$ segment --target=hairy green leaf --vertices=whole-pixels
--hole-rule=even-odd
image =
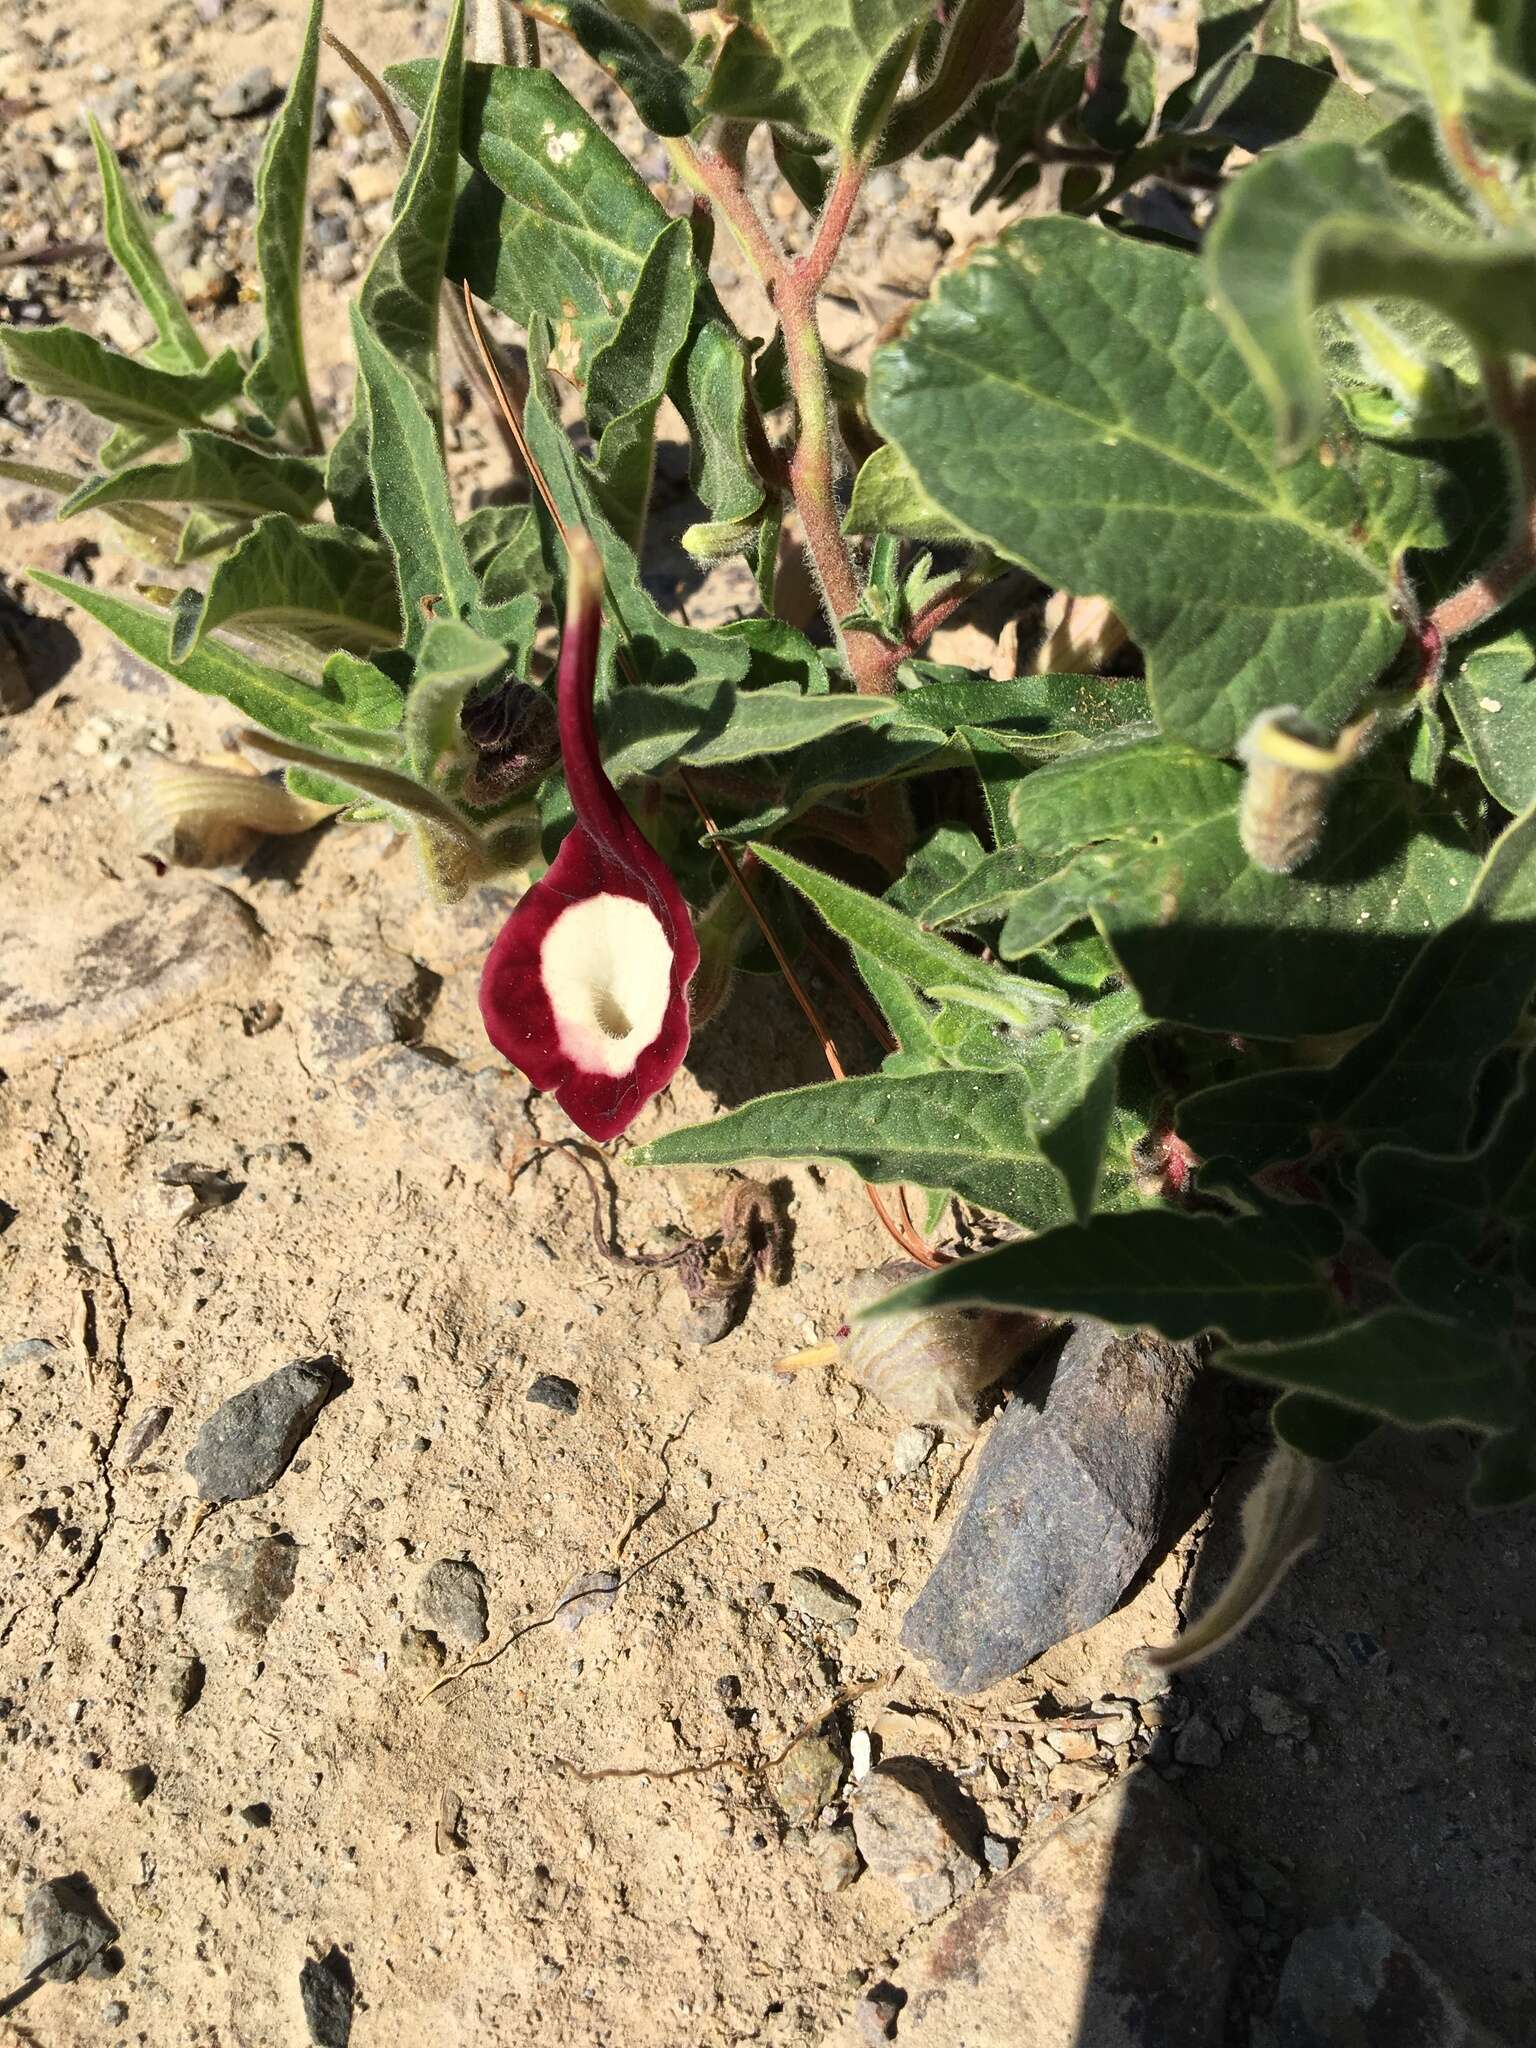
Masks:
[[[730,1165],[747,1160],[819,1160],[841,1162],[867,1181],[911,1183],[954,1191],[1031,1228],[1045,1227],[1072,1213],[1067,1185],[1042,1148],[1038,1089],[1050,1077],[1052,1032],[1031,1043],[1039,1047],[1036,1065],[1011,1067],[1006,1073],[945,1069],[909,1075],[881,1075],[824,1083],[758,1099],[709,1123],[662,1136],[630,1155],[640,1165]],[[1049,1106],[1066,1114],[1059,1100]]]
[[[1271,1422],[1278,1441],[1306,1457],[1330,1463],[1344,1459],[1375,1432],[1379,1419],[1305,1393],[1294,1392],[1281,1395],[1271,1412]]]
[[[564,428],[549,377],[549,330],[541,316],[536,316],[529,336],[530,385],[524,427],[560,518],[567,529],[583,527],[589,531],[602,556],[605,584],[605,658],[610,664],[621,651],[636,682],[654,684],[707,679],[744,680],[751,662],[747,648],[720,636],[667,621],[645,590],[634,554],[614,528],[603,507],[589,471],[573,449]],[[563,546],[555,534],[547,538],[547,559],[553,574],[564,577]]]
[[[1520,242],[1445,241],[1420,232],[1377,159],[1342,142],[1316,142],[1268,153],[1232,183],[1204,248],[1213,299],[1275,411],[1281,459],[1290,460],[1315,441],[1324,427],[1330,392],[1312,319],[1315,308],[1336,301],[1407,299],[1428,302],[1461,327],[1483,353],[1529,352],[1536,347],[1536,246]],[[1430,371],[1406,351],[1400,374],[1392,380],[1400,401],[1411,405],[1422,393]]]
[[[1179,1114],[1179,1129],[1199,1154],[1231,1156],[1250,1168],[1307,1154],[1317,1134],[1348,1136],[1358,1145],[1394,1141],[1438,1152],[1459,1144],[1465,1136],[1476,1080],[1487,1058],[1514,1033],[1536,987],[1536,814],[1533,807],[1502,835],[1485,861],[1463,912],[1422,945],[1376,1027],[1329,1067],[1250,1076],[1188,1097]]]
[[[1354,72],[1399,95],[1427,102],[1447,126],[1469,113],[1523,138],[1536,114],[1536,88],[1530,77],[1529,27],[1523,5],[1468,6],[1467,0],[1307,0],[1307,15]]]
[[[1288,1343],[1279,1330],[1252,1333],[1251,1339],[1216,1355],[1222,1367],[1248,1377],[1341,1402],[1374,1415],[1417,1427],[1452,1421],[1488,1430],[1511,1427],[1530,1398],[1520,1375],[1491,1339],[1480,1338],[1465,1328],[1400,1308],[1388,1308],[1330,1330],[1300,1334]]]
[[[803,697],[775,689],[740,690],[727,681],[714,681],[655,688],[627,687],[614,693],[599,710],[605,767],[616,784],[639,775],[658,775],[679,764],[697,767],[719,767],[800,750],[834,732],[875,722],[890,710],[881,700],[851,696]]]
[[[1153,1016],[1209,1029],[1278,1038],[1346,1029],[1378,1015],[1424,937],[1456,914],[1477,865],[1465,831],[1434,795],[1409,784],[1387,748],[1342,784],[1330,809],[1321,848],[1296,876],[1274,875],[1248,861],[1238,837],[1239,770],[1130,727],[1068,755],[1018,782],[1010,800],[1014,838],[929,909],[934,924],[975,924],[1005,918],[999,949],[1005,958],[1023,958],[1085,916],[1091,915]],[[1351,972],[1340,973],[1338,948],[1352,953]]]
[[[675,48],[669,52],[647,29],[653,25],[659,33],[678,19],[659,8],[638,9],[622,0],[606,6],[595,0],[535,0],[529,11],[535,18],[565,30],[626,93],[647,126],[660,136],[680,136],[689,133],[700,121],[689,78]]]
[[[897,717],[872,722],[829,736],[797,750],[774,794],[755,811],[721,826],[722,836],[737,841],[758,838],[776,832],[818,804],[877,783],[899,780],[950,762],[964,763],[964,747],[941,732]]]
[[[688,222],[677,219],[661,232],[648,252],[629,303],[612,336],[591,358],[586,395],[588,425],[598,442],[592,470],[597,491],[618,532],[638,554],[642,546],[653,471],[656,418],[676,360],[692,326],[697,272]]]
[[[133,433],[133,453],[144,454],[188,426],[198,426],[231,401],[241,389],[242,371],[238,356],[229,348],[197,372],[176,373],[118,354],[78,329],[60,325],[33,331],[10,329],[0,339],[7,371],[41,397],[67,399]]]
[[[1536,796],[1536,606],[1525,599],[1473,646],[1453,649],[1452,664],[1445,686],[1445,696],[1488,792],[1510,812],[1521,812]]]
[[[964,528],[946,514],[925,494],[907,457],[894,443],[885,443],[866,459],[858,472],[843,528],[850,536],[888,534],[904,539],[938,541],[963,541],[969,537]]]
[[[395,578],[389,557],[376,547],[332,525],[300,524],[282,512],[265,517],[215,566],[201,610],[193,646],[221,626],[275,625],[317,641],[322,647],[364,650],[398,644],[401,625]]]
[[[856,149],[882,130],[924,17],[930,12],[928,0],[728,0],[721,12],[734,24],[724,42],[704,100],[705,111],[730,118],[765,120],[823,136],[845,149]]]
[[[1536,1055],[1526,1054],[1518,1082],[1484,1141],[1470,1153],[1432,1153],[1389,1141],[1371,1148],[1359,1162],[1357,1186],[1364,1234],[1373,1245],[1395,1258],[1417,1246],[1483,1255],[1503,1237],[1513,1237],[1527,1281],[1536,1281]]]
[[[763,504],[764,485],[752,460],[748,444],[749,372],[747,344],[720,310],[706,278],[700,284],[693,332],[671,379],[670,394],[689,429],[691,480],[695,491],[717,520],[749,519]]]
[[[466,183],[455,214],[448,265],[451,276],[467,279],[476,293],[525,327],[540,313],[552,324],[554,368],[582,383],[592,356],[611,338],[639,280],[645,257],[670,218],[626,159],[551,71],[470,65],[466,68],[461,149],[481,176]],[[414,63],[390,68],[386,79],[418,111],[425,105],[432,78],[431,64]]]
[[[262,325],[244,387],[246,397],[276,429],[281,430],[291,406],[297,408],[309,446],[318,451],[322,438],[310,388],[302,324],[301,293],[307,190],[324,0],[312,0],[299,60],[283,103],[268,130],[256,177],[255,247],[262,288]]]
[[[1326,729],[1346,719],[1401,642],[1388,569],[1361,544],[1369,506],[1348,467],[1307,458],[1280,470],[1266,401],[1203,295],[1200,266],[1174,250],[1130,242],[1077,220],[1026,221],[946,280],[874,360],[868,396],[875,426],[904,450],[925,493],[976,537],[1066,589],[1106,594],[1147,654],[1149,684],[1163,729],[1211,751],[1231,751],[1257,712],[1277,703],[1295,704]]]
[[[359,368],[361,407],[370,453],[378,518],[396,562],[406,648],[415,653],[435,609],[450,618],[468,618],[480,603],[480,590],[456,523],[433,422],[421,398],[418,385],[366,325],[359,307],[353,306],[352,323]]]
[[[987,999],[996,1014],[1027,1030],[1040,1017],[1039,993],[1026,979],[985,963],[944,938],[930,932],[887,901],[873,897],[771,846],[759,844],[752,849],[761,861],[806,896],[839,937],[914,984],[924,995],[958,986]],[[1052,1006],[1059,999],[1051,992]]]
[[[33,570],[32,579],[75,604],[108,629],[135,654],[167,676],[203,694],[223,698],[266,731],[313,746],[319,737],[316,722],[335,715],[340,703],[329,692],[262,665],[222,643],[206,642],[178,663],[172,653],[173,616],[171,611]]]
[[[1263,1219],[1216,1220],[1164,1208],[1095,1217],[1085,1225],[1061,1228],[946,1267],[886,1297],[870,1313],[879,1315],[905,1308],[985,1304],[1040,1313],[1092,1315],[1121,1328],[1153,1328],[1179,1341],[1216,1329],[1240,1341],[1306,1337],[1335,1323],[1338,1311],[1320,1264],[1279,1244]]]
[[[431,83],[423,98],[420,121],[395,198],[392,224],[369,265],[351,312],[354,335],[365,329],[396,370],[411,386],[418,405],[431,425],[434,442],[440,442],[441,418],[437,339],[440,302],[460,180],[459,141],[464,90],[463,47],[465,0],[454,0],[440,59],[426,67]],[[371,492],[363,477],[364,461],[370,462],[367,410],[360,407],[332,448],[327,480],[338,517],[360,529],[384,524],[388,511],[381,502],[380,479],[373,476]]]
[[[174,372],[197,371],[208,363],[208,354],[180,296],[167,275],[147,223],[93,114],[87,117],[102,186],[102,232],[111,253],[129,279],[135,293],[156,326],[158,341],[144,356],[153,366]]]
[[[267,512],[283,512],[302,520],[314,512],[324,494],[323,478],[317,466],[306,458],[268,453],[216,432],[183,430],[178,460],[131,466],[84,482],[58,510],[66,518],[91,509],[131,504],[158,503],[181,504],[242,517],[258,517]]]

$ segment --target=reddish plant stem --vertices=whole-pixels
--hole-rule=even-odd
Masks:
[[[862,159],[847,158],[836,176],[806,256],[790,263],[776,245],[744,186],[740,158],[726,149],[695,148],[680,141],[671,145],[673,160],[694,191],[707,199],[763,282],[782,324],[789,380],[798,413],[796,446],[788,468],[789,486],[804,530],[807,549],[832,625],[837,630],[857,689],[862,693],[891,694],[893,680],[882,660],[883,644],[875,635],[841,632],[840,621],[859,607],[860,582],[842,529],[835,488],[839,439],[828,387],[825,355],[817,323],[817,298],[846,230],[867,169]]]
[[[793,267],[795,277],[812,293],[819,292],[836,258],[865,178],[866,166],[861,158],[851,157],[844,160],[829,191],[816,225],[811,246]]]
[[[1536,572],[1536,376],[1514,377],[1505,361],[1484,363],[1484,378],[1491,415],[1502,430],[1509,456],[1516,500],[1513,530],[1506,548],[1484,571],[1433,609],[1427,621],[1445,642],[1465,634],[1495,615]]]
[[[896,645],[881,642],[877,670],[886,680],[886,693],[894,688],[894,677],[901,664],[919,654],[932,635],[986,585],[988,577],[980,574],[960,576],[946,589],[933,598],[914,616],[902,641]]]

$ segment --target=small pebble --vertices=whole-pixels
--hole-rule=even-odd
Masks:
[[[562,1413],[573,1414],[577,1412],[581,1392],[576,1384],[560,1375],[541,1374],[530,1384],[525,1397],[528,1402],[545,1406]]]
[[[803,1567],[791,1575],[787,1589],[789,1601],[801,1613],[811,1620],[828,1624],[856,1618],[860,1607],[859,1601],[824,1573]]]
[[[156,1774],[148,1764],[140,1763],[124,1768],[119,1774],[128,1798],[135,1804],[142,1804],[154,1790],[156,1783]]]
[[[1216,1728],[1203,1715],[1193,1715],[1175,1737],[1173,1749],[1175,1761],[1180,1764],[1205,1769],[1215,1769],[1222,1761],[1223,1745]]]
[[[430,1566],[415,1589],[414,1606],[420,1622],[439,1636],[473,1647],[485,1642],[488,1632],[488,1613],[485,1583],[479,1568],[466,1560],[442,1559]]]
[[[929,1426],[910,1425],[902,1430],[896,1439],[892,1449],[891,1466],[898,1476],[909,1476],[919,1470],[929,1459],[938,1440],[939,1432]]]
[[[997,1836],[985,1834],[982,1843],[983,1860],[992,1872],[1001,1873],[1009,1868],[1013,1859],[1013,1851],[1009,1844]]]
[[[261,64],[241,74],[215,96],[209,104],[209,112],[217,119],[244,118],[263,111],[276,95],[276,86],[271,68]]]
[[[851,1735],[850,1742],[851,1773],[855,1782],[861,1781],[869,1772],[872,1762],[872,1743],[868,1731],[856,1728]]]

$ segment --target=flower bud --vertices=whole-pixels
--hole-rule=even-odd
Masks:
[[[463,782],[461,793],[465,802],[483,809],[500,803],[537,783],[560,757],[556,706],[541,690],[512,676],[464,702],[459,723],[477,755]]]

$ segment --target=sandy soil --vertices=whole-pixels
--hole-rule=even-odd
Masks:
[[[232,716],[171,687],[73,615],[78,654],[29,711],[0,723],[0,982],[54,985],[109,927],[209,918],[221,959],[129,1017],[84,991],[0,1080],[0,1658],[0,1986],[19,1978],[21,1900],[40,1879],[82,1871],[121,1931],[118,1975],[41,1989],[0,2022],[0,2041],[261,2047],[306,2039],[298,1982],[305,1958],[340,1949],[356,1982],[356,2041],[650,2047],[820,2041],[897,1954],[911,1924],[900,1895],[873,1877],[825,1894],[809,1822],[786,1817],[763,1761],[853,1688],[840,1723],[951,1770],[1010,1848],[1056,1815],[1034,1703],[1084,1708],[1114,1688],[1128,1647],[1170,1633],[1192,1595],[1193,1537],[1172,1550],[1121,1614],[979,1701],[944,1700],[901,1653],[896,1632],[953,1515],[954,1449],[898,1473],[895,1420],[829,1373],[776,1376],[774,1362],[837,1326],[849,1273],[887,1250],[859,1191],[840,1176],[787,1175],[794,1255],[787,1285],[762,1288],[744,1327],[707,1352],[682,1342],[677,1284],[600,1258],[586,1188],[568,1154],[513,1170],[568,1125],[489,1054],[474,1007],[475,974],[499,907],[426,908],[409,853],[376,827],[272,843],[238,871],[157,877],[143,861],[129,799],[140,750],[219,759]],[[1363,1901],[1395,1923],[1513,2041],[1536,2029],[1529,1816],[1535,1609],[1529,1520],[1471,1523],[1455,1499],[1456,1445],[1370,1462],[1345,1484],[1333,1538],[1244,1645],[1099,1758],[1112,1773],[1152,1746],[1195,1799],[1229,1861],[1235,1918],[1247,1910],[1254,1999],[1298,1920]],[[24,7],[33,37],[64,31],[21,136],[46,149],[72,125],[96,67],[191,65],[215,86],[294,47],[297,0],[239,7],[210,27],[194,7]],[[216,1404],[289,1359],[332,1358],[337,1388],[287,1473],[260,1498],[203,1513],[182,1460]],[[636,1139],[768,1087],[818,1078],[817,1048],[784,994],[755,983],[636,1127]],[[726,1177],[630,1172],[618,1151],[618,1229],[631,1248],[714,1226]],[[426,1640],[416,1589],[440,1559],[472,1560],[488,1593],[488,1642]],[[292,1589],[262,1634],[240,1626],[219,1563],[266,1535],[292,1546]],[[421,12],[336,0],[334,25],[381,65],[431,42]],[[75,538],[4,487],[0,573],[57,561]],[[861,1603],[851,1628],[801,1616],[786,1583],[803,1566],[829,1573]],[[572,1578],[606,1566],[623,1578],[614,1604],[571,1632],[548,1618]],[[339,363],[344,291],[311,279],[313,359]],[[165,1172],[189,1163],[229,1175],[239,1194],[201,1214]],[[841,340],[859,346],[890,309],[849,284]],[[525,1398],[540,1373],[578,1385],[574,1414]],[[1168,1736],[1191,1713],[1214,1734],[1181,1766]],[[94,579],[129,587],[132,565],[103,551]],[[1301,1716],[1272,1732],[1257,1686]],[[32,419],[46,452],[68,445],[60,421]],[[461,431],[468,476],[485,441],[473,419]],[[252,312],[238,303],[216,319],[240,336]]]

